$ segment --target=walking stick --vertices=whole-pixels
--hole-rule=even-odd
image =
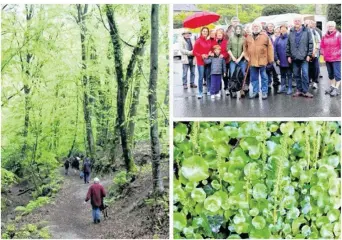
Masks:
[[[240,91],[240,98],[245,97],[245,93],[243,89],[244,89],[245,84],[249,69],[250,65],[248,64],[246,72],[244,78],[242,86],[242,89]]]

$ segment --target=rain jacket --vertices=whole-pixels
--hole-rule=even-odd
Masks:
[[[185,40],[183,36],[181,39],[180,49],[181,55],[182,53],[181,58],[182,65],[183,64],[189,64],[189,56],[191,56],[190,53],[191,51],[188,50],[188,46],[187,46],[188,44],[186,40]],[[192,38],[191,41],[193,48],[194,48],[195,41]],[[196,58],[194,57],[193,61],[193,65],[197,64],[196,63]]]
[[[341,33],[335,30],[335,31],[329,34],[328,31],[322,38],[320,46],[321,46],[321,53],[324,57],[324,61],[330,62],[341,61]]]
[[[202,58],[202,54],[209,54],[209,53],[211,49],[211,42],[206,39],[205,37],[201,36],[196,41],[193,50],[194,56],[196,57],[196,61],[198,66],[204,66],[204,62]]]
[[[292,60],[299,60],[303,61],[305,60],[307,56],[312,56],[313,50],[313,42],[312,35],[308,28],[304,26],[303,25],[301,31],[302,31],[298,46],[296,43],[296,32],[294,28],[291,29],[288,38],[287,49],[286,51],[287,57],[291,57]]]
[[[205,64],[211,64],[211,74],[222,74],[226,72],[226,66],[224,58],[220,58],[219,56],[215,56],[213,57],[209,57],[209,58],[204,60]]]
[[[247,37],[244,44],[244,53],[245,57],[249,57],[250,60],[249,65],[255,67],[260,67],[265,66],[269,63],[272,63],[274,60],[274,54],[273,45],[267,34],[264,32],[260,32],[256,38],[252,35],[247,36]]]
[[[286,33],[283,35],[278,36],[274,42],[274,53],[275,61],[280,61],[280,67],[289,67],[290,65],[287,58],[286,54],[286,50],[288,39],[288,34]]]
[[[238,36],[234,34],[230,39],[227,49],[228,52],[230,50],[235,58],[239,58],[241,55],[243,51],[243,46],[245,42],[245,38],[242,34],[239,36]]]
[[[228,40],[225,38],[223,38],[220,42],[217,38],[215,42],[217,43],[214,45],[219,45],[221,48],[221,54],[222,54],[224,58],[226,63],[230,62],[229,61],[229,55],[227,51]],[[213,45],[212,48],[213,50]]]

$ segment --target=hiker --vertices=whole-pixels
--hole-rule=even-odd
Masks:
[[[302,25],[303,21],[301,17],[295,17],[294,20],[294,27],[290,31],[288,38],[286,53],[289,63],[292,64],[292,70],[294,77],[296,81],[296,85],[297,89],[293,97],[297,97],[302,96],[308,98],[313,98],[313,95],[309,91],[309,82],[308,67],[310,59],[313,53],[313,42],[311,33],[309,29]]]
[[[229,69],[230,75],[230,79],[232,76],[237,66],[241,67],[240,68],[244,76],[246,71],[247,66],[247,62],[244,57],[243,47],[245,40],[245,38],[243,34],[243,30],[241,25],[237,25],[234,30],[234,34],[233,35],[230,39],[227,49],[229,54],[231,58],[230,65],[230,71]],[[229,89],[226,90],[226,95],[229,95]]]
[[[100,208],[103,203],[103,198],[106,197],[105,189],[104,188],[100,183],[100,181],[98,177],[94,178],[94,184],[93,184],[89,187],[85,200],[84,204],[85,203],[90,200],[91,200],[92,211],[92,215],[94,224],[99,223],[100,223]]]
[[[211,71],[211,77],[210,75],[211,80],[210,93],[212,99],[216,98],[215,97],[215,96],[219,98],[220,96],[220,92],[219,94],[222,76],[225,76],[226,72],[226,66],[225,59],[219,55],[221,55],[221,49],[220,45],[216,45],[212,48],[214,48],[214,56],[212,56],[206,59],[204,59],[205,64],[210,64],[211,68],[210,73]]]
[[[268,78],[268,87],[270,88],[273,81],[273,86],[275,89],[280,85],[278,76],[274,63],[268,63],[266,67],[266,71]],[[268,23],[266,27],[266,33],[269,37],[273,45],[276,38],[274,31],[275,27],[276,26],[272,23]]]
[[[259,74],[261,78],[262,100],[267,99],[268,91],[268,77],[266,73],[266,65],[273,62],[274,60],[273,44],[268,36],[265,32],[262,32],[262,25],[259,23],[252,23],[252,35],[247,36],[244,46],[244,53],[245,59],[249,62],[250,68],[250,79],[252,86],[252,91],[250,91],[250,99],[259,97]]]
[[[328,29],[327,33],[323,37],[321,43],[321,53],[324,57],[328,74],[330,81],[330,87],[324,92],[332,97],[336,96],[340,94],[339,88],[341,80],[341,33],[336,30],[336,22],[330,20],[327,24],[327,29]]]
[[[312,88],[317,90],[318,86],[318,82],[320,71],[319,59],[320,55],[320,46],[321,38],[318,32],[315,30],[314,25],[314,21],[310,20],[307,26],[305,27],[308,27],[311,33],[313,41],[313,51],[309,64],[309,78],[310,82],[312,79]]]
[[[65,175],[68,175],[68,171],[69,167],[70,164],[68,159],[66,158],[64,163],[65,171]]]
[[[79,171],[79,160],[81,160],[77,157],[74,157],[72,163],[71,162],[72,167],[74,170],[74,174],[77,174],[77,171]]]
[[[183,87],[184,89],[188,89],[187,82],[188,71],[190,71],[190,88],[197,88],[197,87],[194,82],[195,80],[195,72],[196,62],[193,53],[194,40],[191,39],[191,35],[192,33],[188,30],[184,30],[183,34],[182,32],[181,47],[180,51],[181,53],[181,60],[183,67]]]
[[[83,165],[84,181],[85,185],[87,183],[89,183],[89,179],[91,170],[91,165],[89,160],[90,159],[86,157],[85,160],[85,161]]]
[[[209,51],[211,46],[209,40],[208,42],[207,38],[209,34],[209,28],[205,27],[203,27],[200,32],[200,36],[196,41],[194,47],[193,52],[196,58],[196,60],[198,71],[198,99],[201,99],[203,94],[203,88],[204,68],[204,59],[208,58]]]
[[[285,93],[288,95],[292,95],[292,72],[291,67],[286,56],[286,48],[288,39],[288,35],[287,32],[288,28],[286,24],[284,24],[280,26],[281,35],[275,40],[274,44],[275,60],[276,64],[280,67],[281,79],[281,85],[279,91],[278,89],[278,93]],[[286,82],[288,86],[287,92],[286,89]]]

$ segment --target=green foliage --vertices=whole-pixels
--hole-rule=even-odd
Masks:
[[[17,183],[18,179],[18,177],[13,173],[3,168],[1,168],[1,182],[2,186],[1,191],[4,192],[12,185],[10,184]]]
[[[177,123],[174,128],[174,159],[176,172],[174,178],[174,238],[185,238],[189,239],[206,238],[271,238],[275,239],[306,238],[340,238],[340,213],[341,183],[340,179],[341,157],[341,129],[340,122],[193,122],[189,124]]]
[[[336,27],[339,29],[341,29],[341,4],[328,4],[327,11],[327,20],[330,21],[335,21],[336,23]]]
[[[51,233],[50,235],[49,231],[47,227],[43,228],[39,231],[39,237],[43,239],[51,239]]]
[[[262,13],[263,16],[276,15],[288,13],[300,13],[300,9],[297,5],[293,4],[270,4],[268,5],[267,5],[263,8]]]
[[[50,202],[50,198],[48,197],[39,197],[35,200],[31,200],[26,206],[27,207],[20,206],[16,207],[15,210],[17,212],[21,212],[21,215],[26,215],[30,213],[34,210]]]

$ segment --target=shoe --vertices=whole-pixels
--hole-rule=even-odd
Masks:
[[[100,223],[100,219],[97,219],[97,223]]]
[[[286,90],[285,86],[281,86],[277,93],[281,94],[282,93],[286,93]]]
[[[308,98],[313,98],[313,95],[310,93],[308,92],[304,94],[301,96]]]
[[[93,223],[96,224],[97,224],[97,220],[94,220]]]
[[[330,94],[334,89],[333,85],[332,87],[331,85],[329,88],[325,90],[325,94]]]
[[[287,93],[287,95],[291,95],[292,93],[292,88],[288,88],[286,95]]]
[[[233,98],[237,98],[237,93],[236,92],[232,92],[231,97]]]
[[[331,91],[330,96],[333,97],[338,96],[340,94],[338,89],[336,88],[335,88]]]
[[[183,86],[183,89],[188,89],[188,87],[185,83]]]
[[[257,98],[259,97],[259,93],[252,93],[249,97],[250,99]]]
[[[190,88],[197,88],[197,85],[193,84],[190,84]]]
[[[303,96],[303,93],[297,90],[295,93],[294,95],[293,93],[293,97],[296,97]]]
[[[219,98],[221,97],[220,93],[219,93],[215,95],[218,99]]]
[[[197,98],[200,99],[202,98],[202,94],[198,94]]]
[[[262,93],[262,100],[266,100],[268,98],[268,94],[266,93]]]
[[[211,99],[215,99],[215,95],[211,95]]]
[[[203,83],[203,86],[207,86],[207,84],[205,80]]]
[[[316,82],[313,82],[312,87],[314,89],[318,89],[318,86]]]
[[[229,96],[230,94],[229,90],[227,88],[225,91],[226,96]]]

